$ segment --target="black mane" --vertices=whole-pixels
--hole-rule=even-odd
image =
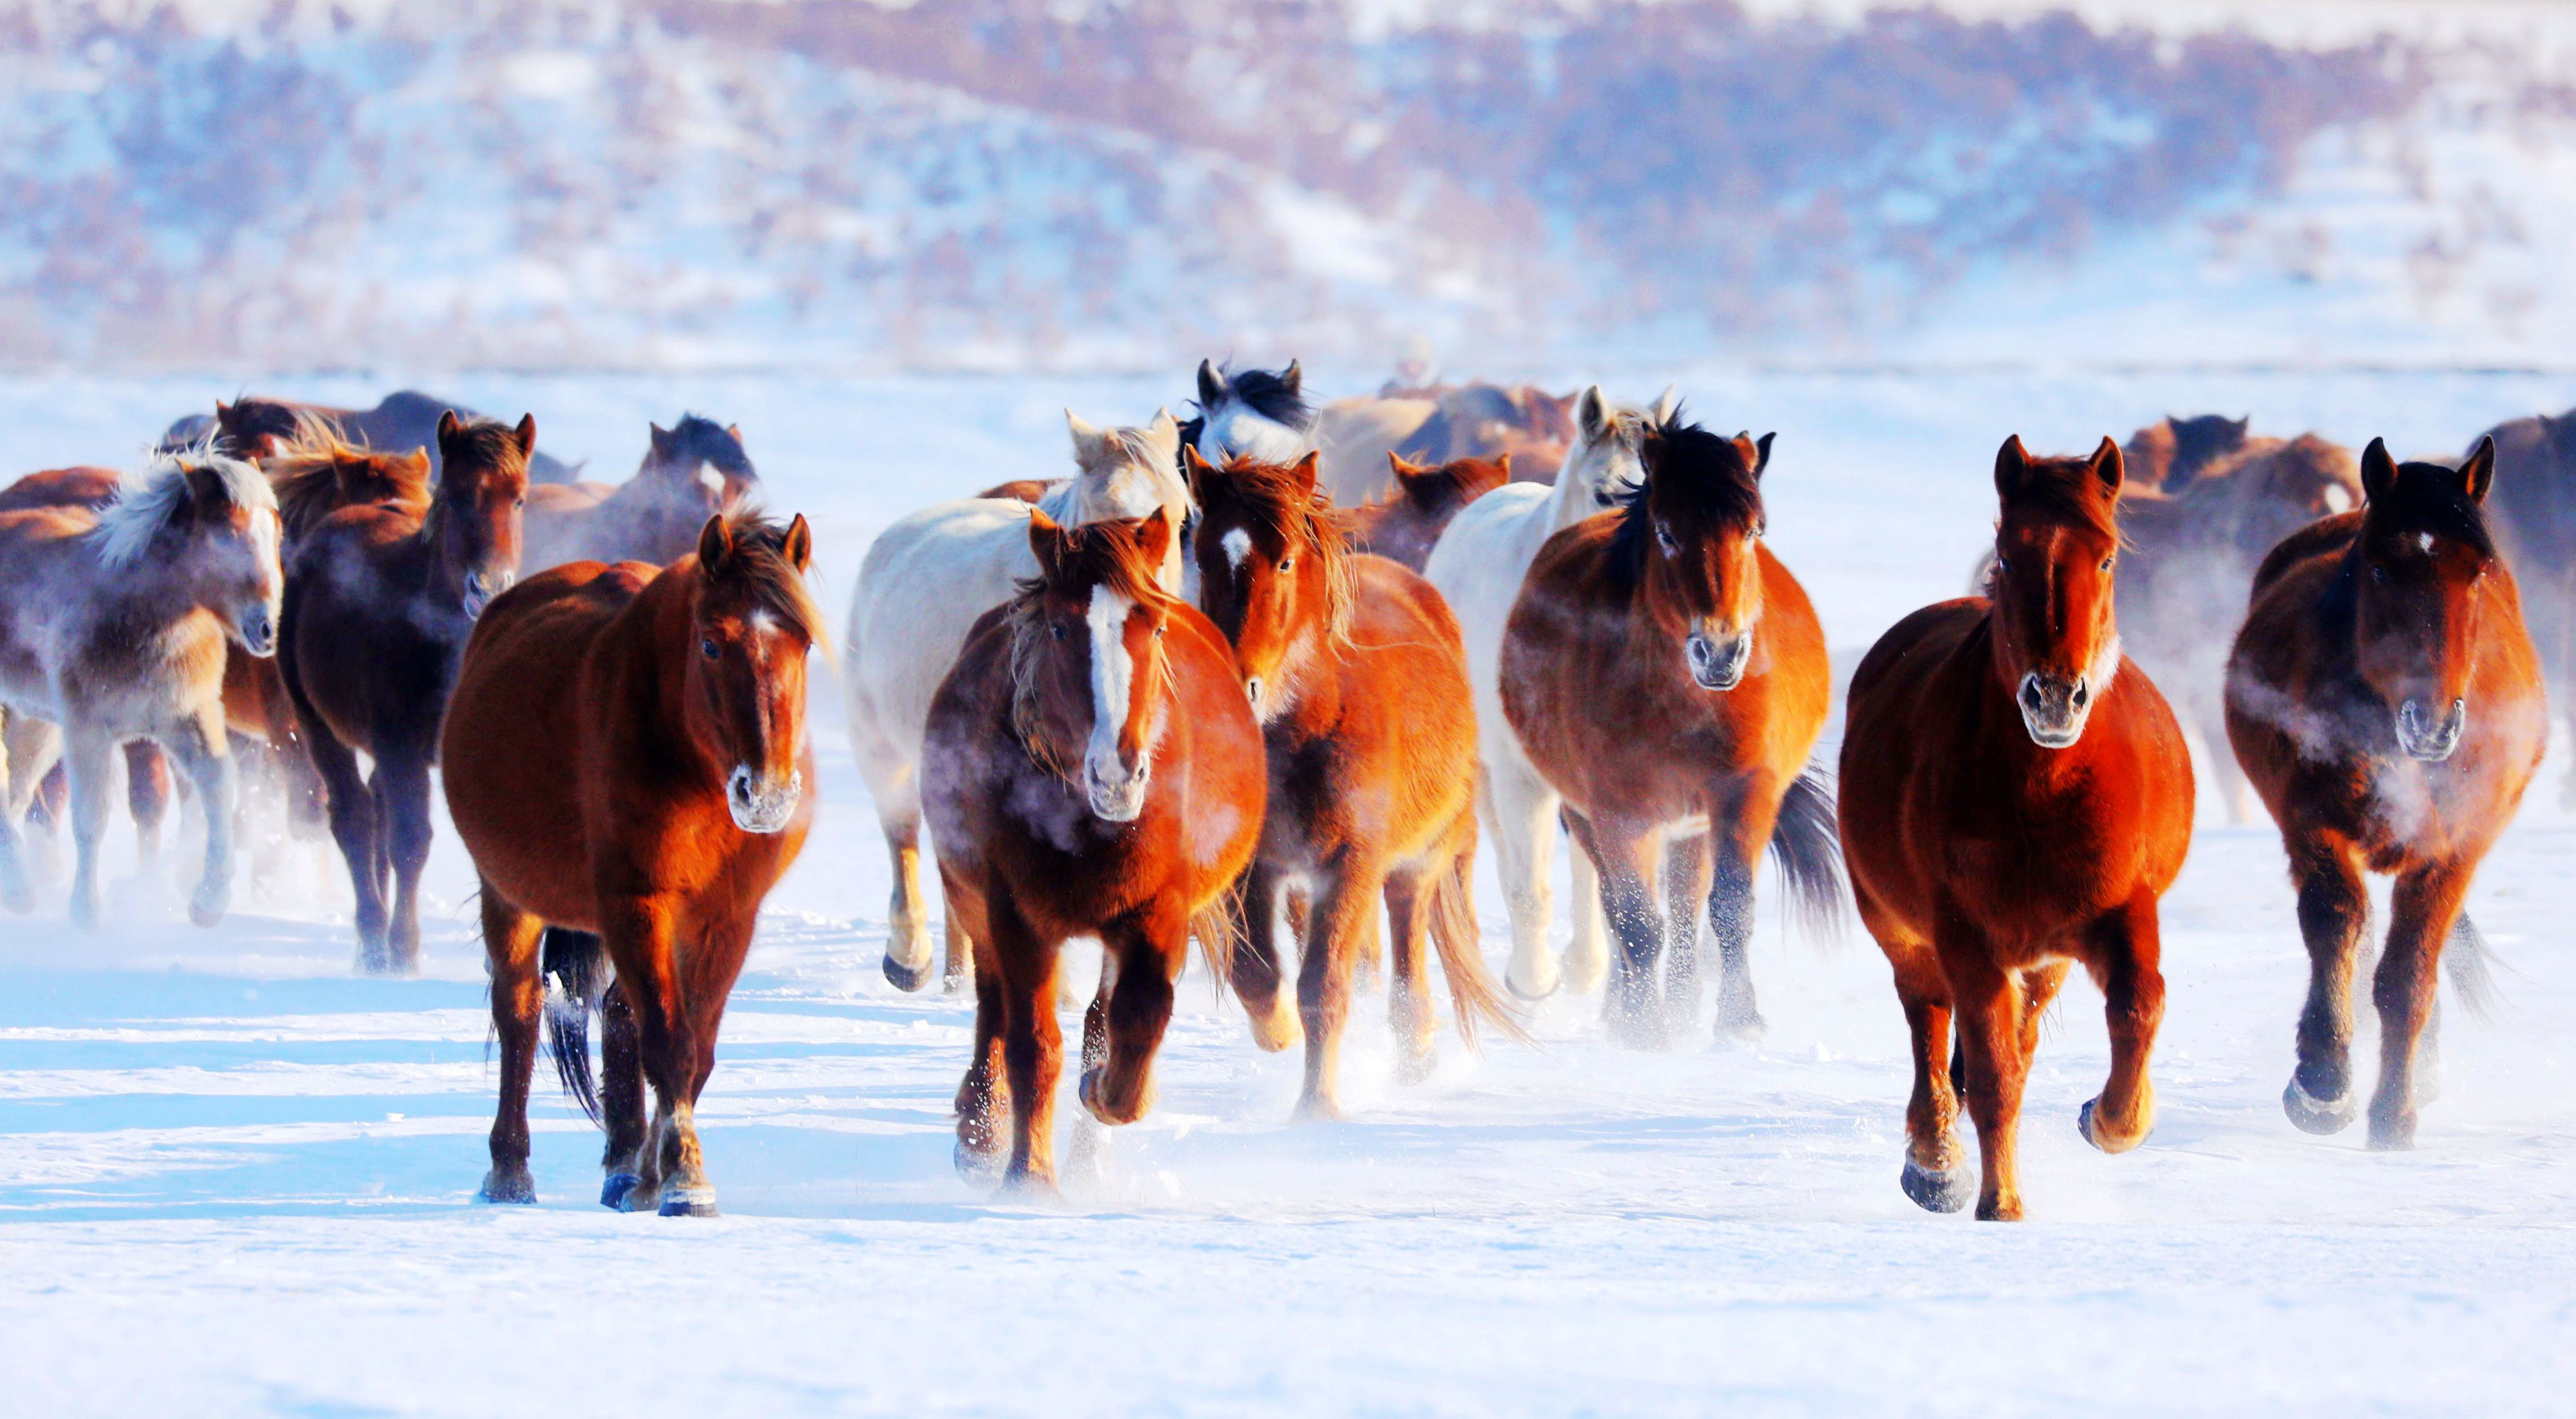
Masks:
[[[1318,417],[1311,405],[1303,398],[1301,388],[1288,385],[1281,372],[1253,369],[1237,373],[1226,367],[1220,370],[1231,398],[1266,418],[1290,428],[1303,431],[1312,427]],[[1201,422],[1207,411],[1201,407]]]
[[[1736,442],[1684,421],[1684,412],[1677,406],[1665,422],[1649,430],[1639,450],[1645,478],[1635,487],[1619,495],[1615,507],[1619,520],[1607,552],[1614,590],[1631,594],[1640,582],[1653,541],[1651,500],[1659,486],[1706,508],[1713,518],[1730,525],[1758,526],[1764,516],[1756,465],[1746,460]]]
[[[694,412],[686,412],[669,432],[671,447],[681,455],[701,458],[727,473],[746,474],[755,471],[739,439],[725,426]]]
[[[2430,462],[2402,463],[2385,497],[2372,500],[2365,509],[2363,532],[2364,540],[2376,536],[2405,536],[2426,533],[2460,542],[2490,561],[2497,556],[2496,545],[2480,504],[2470,498],[2458,472]]]

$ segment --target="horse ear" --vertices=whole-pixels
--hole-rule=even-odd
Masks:
[[[425,479],[431,474],[431,463],[428,450],[424,447],[416,446],[407,457],[407,462]]]
[[[1315,491],[1318,477],[1319,451],[1309,450],[1292,468],[1300,495],[1311,497]]]
[[[1412,463],[1404,458],[1397,450],[1389,449],[1387,455],[1392,473],[1399,481],[1424,471],[1424,466]]]
[[[2118,445],[2106,434],[2090,459],[2090,471],[2102,484],[2106,492],[2114,496],[2118,494],[2124,478],[2123,455]]]
[[[1040,566],[1042,578],[1052,581],[1060,575],[1068,535],[1065,530],[1042,510],[1031,512],[1028,528],[1030,546]]]
[[[2481,503],[2492,485],[2494,473],[2495,445],[2491,436],[2483,436],[2460,469],[2467,494],[2473,503]]]
[[[462,430],[462,424],[453,408],[443,411],[436,428],[436,436],[443,454],[450,441]]]
[[[1147,432],[1158,439],[1167,438],[1176,438],[1178,430],[1178,422],[1167,407],[1158,407],[1153,417],[1146,426]]]
[[[1226,381],[1209,360],[1203,359],[1197,374],[1198,402],[1203,410],[1221,400],[1226,391]]]
[[[744,440],[738,424],[733,424],[726,427],[726,434],[738,444]]]
[[[191,509],[200,516],[211,517],[228,509],[230,504],[229,490],[220,474],[210,467],[195,464],[186,469],[184,476]]]
[[[1579,430],[1587,441],[1597,441],[1607,435],[1610,421],[1608,404],[1599,385],[1593,384],[1583,389],[1578,397],[1576,408],[1576,418]]]
[[[657,454],[662,454],[668,451],[669,432],[656,423],[648,422],[650,447]]]
[[[1292,397],[1301,394],[1302,374],[1300,363],[1293,358],[1281,376],[1281,382]]]
[[[231,420],[234,409],[233,405],[220,400],[216,404],[216,416],[218,424],[227,424]]]
[[[537,435],[536,425],[532,413],[525,413],[514,431],[515,440],[523,458],[533,454]]]
[[[2030,471],[2028,454],[2017,433],[2008,437],[1998,452],[1995,468],[1995,482],[1998,494],[2007,499],[2016,496],[2026,482]]]
[[[1503,481],[1508,484],[1512,479],[1512,455],[1509,451],[1498,455],[1493,461],[1494,465],[1502,475]]]
[[[800,575],[807,570],[811,562],[812,542],[810,527],[801,513],[794,516],[782,540],[781,551],[788,562]]]
[[[1206,499],[1204,482],[1215,471],[1199,450],[1195,444],[1184,444],[1181,450],[1183,469],[1194,499],[1203,503]]]
[[[1675,385],[1668,384],[1658,396],[1652,408],[1654,422],[1659,425],[1671,422],[1678,410],[1679,404]]]
[[[1171,553],[1174,535],[1172,524],[1166,508],[1158,506],[1138,523],[1136,535],[1137,544],[1149,564],[1160,567]]]
[[[1105,435],[1100,428],[1083,419],[1068,408],[1064,412],[1078,462],[1087,463],[1096,458],[1105,440]]]
[[[2374,503],[2382,501],[2393,486],[2396,476],[2396,468],[2382,438],[2375,437],[2365,449],[2360,462],[2360,469],[2365,495],[2368,501]]]
[[[1739,456],[1756,479],[1760,478],[1764,453],[1748,431],[1739,431],[1732,441]]]
[[[1754,475],[1758,481],[1766,471],[1771,454],[1776,431],[1764,433],[1756,442],[1756,457],[1754,467]]]
[[[710,518],[703,528],[698,543],[698,556],[701,568],[708,575],[719,575],[725,570],[733,551],[732,531],[720,513]]]

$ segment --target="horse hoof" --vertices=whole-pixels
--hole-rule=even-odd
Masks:
[[[1425,1083],[1435,1075],[1438,1065],[1438,1055],[1435,1049],[1426,1048],[1416,1052],[1408,1052],[1398,1060],[1396,1078],[1400,1084],[1410,1086]]]
[[[640,1175],[630,1172],[618,1172],[605,1177],[600,1198],[600,1205],[611,1210],[625,1211],[627,1199],[641,1184]]]
[[[720,1215],[716,1203],[714,1190],[709,1186],[666,1189],[658,1204],[658,1215],[665,1217],[716,1217]]]
[[[2368,1145],[2372,1151],[2389,1152],[2411,1151],[2415,1148],[2416,1122],[2411,1118],[2384,1121],[2374,1117],[2370,1127]]]
[[[952,1159],[955,1169],[963,1181],[975,1186],[990,1186],[999,1180],[1002,1170],[1002,1158],[998,1149],[991,1150],[974,1147],[961,1139],[955,1146]]]
[[[1296,1013],[1282,1003],[1266,1015],[1249,1015],[1255,1045],[1265,1052],[1277,1053],[1302,1043],[1304,1039],[1302,1023]]]
[[[486,1204],[533,1205],[537,1200],[532,1176],[524,1168],[506,1172],[496,1167],[488,1172],[478,1193],[478,1201]]]
[[[1078,1097],[1086,1112],[1100,1124],[1111,1127],[1121,1126],[1135,1122],[1151,1109],[1152,1098],[1150,1082],[1132,1110],[1123,1116],[1108,1108],[1102,1101],[1104,1071],[1098,1068],[1082,1070],[1078,1082]]]
[[[1714,1040],[1719,1046],[1743,1049],[1758,1048],[1767,1036],[1767,1023],[1757,1014],[1749,1017],[1719,1020],[1714,1029]]]
[[[198,928],[210,928],[219,924],[228,910],[229,902],[229,891],[219,891],[211,894],[201,893],[191,899],[188,911],[191,923]]]
[[[1332,1099],[1310,1095],[1300,1099],[1294,1115],[1295,1121],[1303,1123],[1339,1122],[1344,1116],[1337,1102]]]
[[[2303,1132],[2323,1136],[2335,1134],[2349,1125],[2358,1114],[2358,1100],[2348,1092],[2343,1098],[2329,1101],[2316,1098],[2304,1089],[2294,1074],[2283,1094],[2283,1107],[2290,1121]]]
[[[1969,1205],[1975,1194],[1975,1177],[1965,1166],[1936,1171],[1924,1168],[1909,1157],[1904,1165],[1900,1180],[1901,1189],[1909,1199],[1927,1211],[1944,1214],[1960,1212]]]
[[[1506,969],[1504,982],[1508,991],[1518,999],[1534,1003],[1552,997],[1562,986],[1562,976],[1551,970],[1541,982],[1524,985],[1517,968]]]
[[[2132,1138],[2124,1139],[2107,1135],[2099,1130],[2096,1125],[2098,1096],[2083,1103],[2079,1111],[2079,1132],[2088,1142],[2106,1154],[2118,1155],[2134,1149],[2152,1133],[2151,1125]]]
[[[887,981],[906,993],[916,993],[923,989],[931,976],[932,962],[926,958],[919,966],[905,966],[891,951],[883,957],[882,969]]]
[[[971,977],[963,972],[942,976],[942,995],[953,998],[965,996],[971,988]]]

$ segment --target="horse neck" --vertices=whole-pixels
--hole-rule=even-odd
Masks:
[[[186,558],[162,555],[156,546],[130,563],[112,568],[93,555],[90,559],[97,575],[87,583],[100,614],[126,626],[148,628],[177,620],[201,604],[191,578],[182,571]]]
[[[1558,475],[1543,505],[1546,527],[1549,532],[1560,531],[1583,521],[1603,510],[1594,497],[1594,480],[1582,465],[1592,445],[1579,436],[1561,464]]]
[[[618,669],[631,688],[617,699],[630,708],[628,730],[666,762],[675,761],[698,771],[709,783],[722,781],[716,755],[707,744],[687,692],[694,593],[697,573],[692,568],[667,570],[651,579],[617,617],[617,634],[612,638],[621,658]],[[635,693],[631,687],[635,679],[644,680],[651,693]]]

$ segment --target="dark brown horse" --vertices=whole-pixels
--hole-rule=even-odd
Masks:
[[[451,412],[467,423],[483,421],[481,415],[457,403],[406,389],[387,396],[374,408],[361,410],[248,396],[217,405],[216,415],[192,414],[173,422],[162,439],[163,449],[183,448],[214,436],[221,451],[250,460],[264,459],[295,438],[304,419],[316,416],[326,420],[334,433],[351,443],[395,453],[421,448],[428,450],[434,477],[444,468],[436,433],[443,416]],[[532,450],[528,460],[530,480],[541,484],[575,482],[581,466],[567,465],[547,454]]]
[[[1507,453],[1493,459],[1458,458],[1433,466],[1416,464],[1391,451],[1388,455],[1396,486],[1385,498],[1343,510],[1342,521],[1355,549],[1385,557],[1417,572],[1422,569],[1441,533],[1460,510],[1484,494],[1512,480],[1513,458]]]
[[[2072,962],[2082,962],[2105,993],[2113,1064],[2106,1088],[2079,1113],[2082,1134],[2104,1152],[2124,1153],[2146,1137],[2155,1117],[2148,1065],[2163,1007],[2158,901],[2179,872],[2189,845],[2194,785],[2177,721],[2150,680],[2121,654],[2114,611],[2121,453],[2106,437],[2090,459],[2033,459],[2015,436],[1999,452],[1995,476],[2001,506],[1992,594],[1919,609],[1879,639],[1853,676],[1841,765],[1839,825],[1861,917],[1890,960],[1911,1034],[1915,1071],[1902,1190],[1925,1209],[1954,1212],[1968,1201],[1969,1174],[1953,1133],[1962,1083],[1983,1158],[1977,1217],[2014,1220],[2023,1213],[2014,1155],[2022,1094],[2044,1014]],[[1951,1041],[1954,1011],[1965,1078],[1954,1082]]]
[[[742,445],[740,431],[695,414],[686,414],[670,431],[651,424],[648,450],[633,479],[616,486],[590,482],[532,487],[527,510],[523,562],[532,571],[574,560],[614,561],[637,560],[660,566],[688,553],[707,517],[751,503],[759,489],[759,478]]]
[[[950,912],[965,914],[971,932],[978,1008],[973,1062],[958,1091],[958,1164],[971,1177],[989,1172],[1006,1149],[1005,1185],[1044,1193],[1054,1186],[1052,1121],[1061,1050],[1055,1007],[1059,951],[1068,936],[1097,936],[1105,946],[1103,983],[1086,1019],[1080,1101],[1103,1124],[1132,1123],[1151,1105],[1151,1065],[1173,1009],[1173,991],[1193,930],[1221,977],[1233,936],[1217,904],[1251,857],[1264,812],[1263,746],[1223,636],[1157,582],[1177,533],[1160,509],[1144,519],[1061,528],[1041,511],[1028,524],[1040,574],[1010,603],[983,616],[932,703],[925,742],[923,794]]]
[[[2381,1072],[2369,1113],[2373,1148],[2411,1148],[2420,1104],[2433,1094],[2417,1055],[2435,1004],[2435,968],[2449,943],[2455,985],[2474,1006],[2484,985],[2482,946],[2461,907],[2478,864],[2512,817],[2545,749],[2547,715],[2537,656],[2522,623],[2516,582],[2489,531],[2482,507],[2495,476],[2495,445],[2483,440],[2457,471],[2429,463],[2395,464],[2377,439],[2363,453],[2364,508],[2323,520],[2285,540],[2258,572],[2252,608],[2231,658],[2226,713],[2235,753],[2282,829],[2312,976],[2297,1034],[2298,1066],[2283,1098],[2290,1119],[2309,1133],[2333,1133],[2352,1121],[2350,998],[2355,950],[2369,923],[2364,870],[2395,874],[2391,930],[2371,986],[2382,1027]]]
[[[1383,558],[1352,553],[1316,483],[1318,455],[1280,466],[1238,456],[1219,471],[1187,445],[1183,456],[1202,515],[1191,544],[1205,609],[1229,640],[1268,748],[1268,806],[1258,853],[1242,884],[1246,934],[1231,973],[1263,1049],[1280,1050],[1304,1035],[1307,1049],[1301,1116],[1337,1116],[1337,1065],[1355,963],[1371,949],[1381,899],[1392,924],[1391,1016],[1405,1078],[1426,1077],[1434,1058],[1426,947],[1437,949],[1462,1037],[1471,1043],[1479,1020],[1516,1035],[1521,1029],[1499,997],[1481,959],[1470,888],[1474,849],[1475,720],[1459,632],[1444,600],[1419,575]],[[1303,937],[1295,1016],[1287,1014],[1273,937],[1284,894],[1299,898]]]
[[[516,577],[533,416],[516,426],[461,422],[450,414],[436,430],[445,467],[426,506],[398,501],[347,507],[324,518],[298,541],[287,572],[280,673],[295,708],[299,730],[327,787],[332,830],[354,879],[362,968],[373,971],[417,969],[417,886],[431,838],[429,773],[438,760],[440,722],[474,618]],[[373,759],[373,775],[360,776],[358,754]]]
[[[2501,424],[2480,439],[2494,442],[2495,492],[2483,509],[2504,557],[2520,570],[2525,616],[2553,685],[2576,730],[2576,408],[2557,415],[2535,415]],[[2560,780],[2562,805],[2576,809],[2576,763]]]
[[[605,957],[617,976],[605,1008],[607,1148],[603,1205],[675,1215],[715,1215],[715,1191],[705,1177],[693,1109],[711,1074],[722,1014],[752,938],[760,902],[797,855],[810,824],[813,757],[804,727],[807,658],[822,623],[802,581],[812,546],[802,517],[784,527],[739,512],[707,521],[695,555],[666,568],[577,562],[540,574],[496,598],[475,626],[447,715],[441,748],[450,814],[477,866],[493,1015],[502,1050],[501,1095],[481,1197],[488,1202],[534,1202],[526,1111],[544,994],[540,964],[565,976],[570,998],[556,1017],[555,1049],[564,1080],[595,1119],[602,1111],[590,1088],[586,1021]],[[641,1095],[649,1081],[659,1104],[648,1134]]]
[[[1600,874],[1602,907],[1619,945],[1605,1007],[1613,1033],[1630,1046],[1659,1047],[1698,1012],[1697,922],[1705,912],[1720,952],[1719,1038],[1757,1039],[1763,1027],[1748,969],[1755,871],[1767,844],[1811,921],[1829,922],[1841,902],[1829,783],[1806,763],[1827,717],[1832,681],[1821,627],[1800,584],[1762,542],[1766,522],[1760,485],[1771,439],[1721,438],[1674,416],[1647,432],[1641,450],[1645,481],[1620,508],[1554,534],[1533,563],[1507,624],[1499,668],[1504,710],[1532,764],[1563,797],[1569,829]]]
[[[2245,447],[2250,418],[2231,419],[2215,414],[2183,418],[2170,416],[2138,430],[2124,446],[2124,498],[2182,492],[2206,470]]]

